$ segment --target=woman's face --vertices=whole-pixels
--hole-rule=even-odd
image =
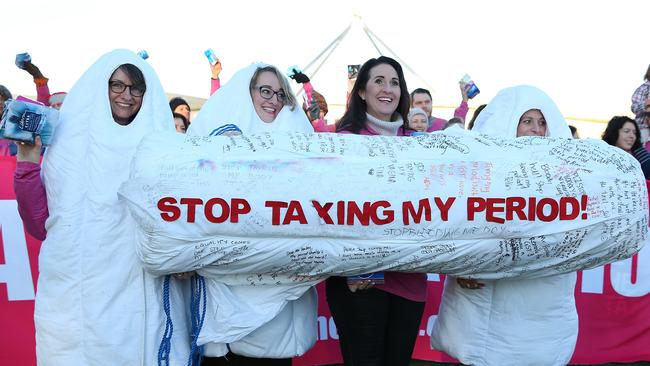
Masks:
[[[259,74],[251,92],[251,96],[255,111],[263,122],[268,123],[273,122],[284,106],[285,91],[281,87],[280,82],[275,74],[269,71],[265,71]]]
[[[174,118],[174,121],[176,132],[182,133],[186,133],[184,122],[181,118]]]
[[[189,122],[191,113],[190,109],[187,105],[183,104],[179,105],[178,105],[173,112],[173,113],[177,113],[183,115]]]
[[[359,90],[359,96],[366,101],[367,108],[366,112],[374,117],[384,121],[390,121],[393,114],[396,110],[401,96],[400,81],[396,71],[390,64],[380,64],[371,68],[369,72],[370,77],[363,90]]]
[[[546,122],[544,117],[540,110],[535,109],[531,109],[526,112],[521,116],[517,129],[517,137],[528,136],[546,136],[547,128]]]
[[[622,127],[618,131],[618,137],[616,142],[616,146],[624,150],[630,152],[637,138],[636,133],[636,129],[634,124],[630,122],[625,122]]]
[[[417,115],[412,116],[409,122],[409,127],[416,131],[421,132],[426,132],[428,126],[428,122],[426,117],[424,115],[420,114],[415,114]]]
[[[144,85],[140,86],[134,86],[131,80],[125,72],[118,68],[111,76],[109,80],[109,98],[112,114],[115,122],[121,125],[128,125],[133,119],[138,112],[142,105]],[[123,87],[125,88],[120,92],[115,92]],[[141,96],[133,96],[134,93]]]

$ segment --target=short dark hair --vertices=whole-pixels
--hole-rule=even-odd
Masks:
[[[645,80],[650,80],[650,66],[649,66],[645,74],[644,79]]]
[[[191,113],[191,109],[187,101],[184,99],[180,97],[174,97],[169,101],[170,109],[171,109],[173,113],[177,107],[182,105],[186,105],[188,109]]]
[[[410,104],[412,105],[415,93],[416,94],[424,94],[428,95],[430,99],[432,99],[432,95],[431,94],[427,89],[421,88],[417,88],[410,93]]]
[[[367,60],[360,69],[356,80],[348,100],[346,112],[337,123],[337,131],[349,131],[354,133],[358,133],[366,126],[367,120],[366,114],[367,110],[366,101],[360,97],[359,92],[365,90],[366,85],[370,78],[370,70],[377,65],[384,64],[390,65],[396,71],[399,81],[400,93],[400,97],[397,108],[390,119],[395,119],[398,115],[402,117],[403,122],[402,129],[409,129],[408,124],[409,98],[408,90],[401,65],[395,60],[389,57],[381,56]]]
[[[641,147],[640,136],[640,131],[638,126],[634,120],[626,116],[615,116],[609,121],[605,130],[602,135],[602,140],[615,147],[619,136],[619,131],[623,126],[624,124],[629,122],[633,124],[635,128],[635,132],[636,138],[631,150],[635,150]]]

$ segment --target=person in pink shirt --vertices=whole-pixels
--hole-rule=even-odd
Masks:
[[[410,99],[411,107],[416,107],[422,109],[427,113],[429,126],[427,132],[440,131],[447,121],[447,120],[435,117],[431,115],[432,111],[432,98],[431,94],[427,89],[421,88],[417,88],[411,92]],[[460,118],[464,121],[469,109],[468,106],[468,99],[467,92],[462,84],[460,87],[462,98],[461,104],[454,110],[454,117]]]
[[[47,204],[46,192],[40,176],[41,170],[40,166],[41,150],[42,146],[40,136],[37,136],[34,145],[22,144],[18,147],[16,169],[14,173],[14,188],[17,199],[19,214],[23,221],[26,231],[33,237],[41,241],[45,240],[46,236],[45,222],[49,215]]]
[[[327,301],[338,330],[341,352],[346,365],[409,366],[426,299],[427,290],[426,273],[410,273],[384,272],[384,284],[375,283],[371,280],[353,280],[343,277],[329,277],[326,282]],[[409,96],[401,65],[392,58],[384,56],[368,60],[361,68],[351,93],[347,111],[337,123],[337,132],[350,134],[396,136],[410,136],[412,131],[408,126]]]
[[[44,76],[43,75],[39,68],[30,61],[25,61],[22,69],[29,73],[33,78],[37,93],[37,101],[56,109],[60,109],[67,93],[63,92],[58,92],[51,95],[48,84],[49,79]]]
[[[312,101],[310,107],[303,103],[303,108],[315,131],[316,132],[336,132],[336,124],[328,124],[325,118],[328,112],[328,106],[326,101],[323,95],[314,90],[312,92]]]
[[[323,95],[315,91],[310,81],[309,77],[299,70],[293,69],[293,74],[289,77],[303,86],[305,92],[306,100],[303,104],[303,109],[313,127],[315,132],[335,132],[337,127],[333,124],[328,124],[324,117],[328,112],[328,105]]]

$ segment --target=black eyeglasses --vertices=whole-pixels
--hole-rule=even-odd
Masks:
[[[129,87],[129,93],[134,97],[142,97],[146,90],[146,84],[132,85],[127,85],[120,81],[109,81],[109,86],[111,91],[115,93],[120,94],[124,92]]]
[[[282,89],[277,91],[274,91],[270,86],[264,85],[263,86],[259,86],[255,87],[258,91],[260,96],[265,99],[269,100],[270,99],[275,95],[277,96],[277,100],[281,103],[285,103],[287,99],[287,97],[285,93]]]

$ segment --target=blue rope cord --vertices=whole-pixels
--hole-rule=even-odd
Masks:
[[[165,331],[161,340],[159,348],[158,357],[158,366],[164,365],[169,366],[171,349],[171,342],[173,331],[173,325],[170,313],[170,300],[169,289],[170,275],[166,275],[164,279],[163,288],[163,306],[166,317],[166,322]]]
[[[191,341],[191,348],[187,366],[199,366],[203,353],[203,346],[198,346],[197,342],[199,334],[202,328],[205,317],[207,296],[205,286],[205,281],[203,277],[197,274],[195,274],[191,279],[191,290],[192,294],[191,301],[191,324],[192,328]]]

